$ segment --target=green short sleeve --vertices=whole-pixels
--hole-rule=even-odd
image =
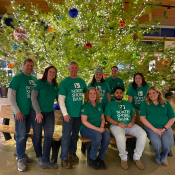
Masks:
[[[146,101],[144,101],[141,103],[139,116],[145,116],[146,118],[147,115],[146,104],[147,106]]]
[[[133,96],[133,86],[134,85],[130,84],[128,89],[126,93],[126,95],[131,96]]]
[[[12,78],[10,82],[9,87],[10,88],[14,90],[17,91],[20,84],[19,76],[16,76],[12,77]]]
[[[132,104],[131,105],[131,115],[132,115],[136,114]]]
[[[82,107],[81,111],[81,115],[85,115],[88,116],[88,112],[87,105],[85,103]]]
[[[66,92],[66,84],[64,80],[60,83],[59,91],[58,94],[66,96],[67,95]]]
[[[108,103],[105,108],[105,110],[104,115],[107,116],[111,117],[112,115],[112,113],[110,112],[112,112],[110,108],[110,103]]]
[[[40,90],[41,84],[41,80],[37,80],[34,87],[32,88],[35,90],[39,92]]]
[[[110,93],[111,91],[109,87],[108,83],[105,82],[106,86],[107,86],[106,91],[106,93]]]
[[[168,101],[166,101],[167,105],[167,114],[169,119],[174,118],[175,118],[175,114],[173,109],[171,105]]]

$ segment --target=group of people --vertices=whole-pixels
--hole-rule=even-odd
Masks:
[[[26,143],[31,124],[33,129],[33,143],[37,159],[37,164],[43,168],[52,169],[56,169],[57,165],[50,163],[50,152],[55,123],[53,106],[55,98],[58,96],[59,103],[63,116],[61,146],[61,165],[68,169],[72,168],[71,162],[67,159],[69,158],[73,161],[80,161],[76,154],[78,137],[79,132],[84,137],[92,140],[91,145],[89,166],[95,169],[107,169],[104,160],[106,151],[110,142],[110,133],[115,137],[116,142],[121,160],[121,168],[128,169],[127,159],[126,142],[125,134],[135,136],[136,138],[136,147],[134,151],[133,160],[139,169],[145,169],[140,159],[146,143],[146,137],[149,138],[155,152],[155,163],[168,166],[167,155],[174,143],[173,135],[171,127],[174,122],[175,115],[172,107],[169,102],[165,100],[161,92],[154,86],[150,87],[146,82],[142,73],[135,73],[133,81],[126,92],[129,101],[123,100],[123,93],[125,90],[123,81],[117,77],[118,69],[115,65],[111,69],[111,76],[103,80],[103,71],[100,66],[95,71],[92,82],[86,85],[85,81],[77,76],[79,70],[77,62],[71,62],[68,69],[71,74],[61,82],[58,89],[57,76],[57,70],[53,65],[46,68],[44,73],[42,79],[38,80],[32,75],[34,64],[33,60],[29,58],[24,61],[23,72],[16,75],[12,78],[9,86],[8,97],[14,114],[16,137],[16,145],[18,164],[18,171],[26,171],[26,164],[33,161],[25,153]],[[142,128],[135,123],[137,111],[143,124]],[[42,148],[42,127],[44,127],[44,142]],[[105,128],[105,122],[109,123],[109,133]],[[84,93],[85,93],[84,103],[82,106]],[[98,155],[97,154],[100,145],[100,149]]]

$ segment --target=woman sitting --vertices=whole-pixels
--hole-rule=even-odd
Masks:
[[[155,160],[157,164],[166,166],[168,165],[167,156],[169,152],[174,144],[173,132],[171,127],[174,122],[174,120],[175,116],[174,111],[170,103],[164,99],[163,95],[162,94],[159,89],[153,86],[148,89],[146,96],[145,101],[142,102],[140,109],[140,113],[139,115],[141,120],[143,124],[143,128],[146,132],[155,152]]]
[[[80,132],[83,137],[87,138],[92,140],[91,145],[89,166],[96,170],[100,168],[102,169],[106,169],[106,167],[104,161],[105,154],[109,144],[110,140],[110,136],[109,132],[106,131],[104,127],[105,123],[105,119],[103,113],[103,108],[101,103],[99,103],[100,101],[100,93],[94,87],[90,87],[87,91],[85,95],[85,102],[83,106],[82,107],[81,114],[81,118],[82,124],[80,128]],[[101,143],[101,148],[97,157],[98,148]]]

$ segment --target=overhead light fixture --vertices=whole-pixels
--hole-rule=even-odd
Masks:
[[[167,10],[170,10],[170,6],[169,7],[168,5]]]

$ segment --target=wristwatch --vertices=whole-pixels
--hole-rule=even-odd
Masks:
[[[164,128],[166,132],[167,130],[167,129],[164,125],[163,129]]]

